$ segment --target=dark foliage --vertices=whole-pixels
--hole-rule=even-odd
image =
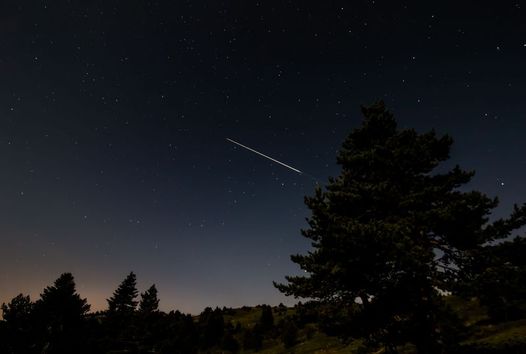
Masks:
[[[460,192],[459,188],[471,180],[474,174],[457,167],[442,173],[435,171],[439,164],[448,159],[452,141],[449,136],[438,137],[434,131],[422,134],[410,129],[400,130],[391,113],[386,110],[382,102],[362,109],[365,119],[362,126],[351,133],[345,141],[337,157],[342,172],[338,177],[330,179],[325,189],[317,187],[314,196],[305,198],[306,205],[312,210],[308,229],[302,231],[303,235],[312,241],[313,250],[306,255],[292,255],[292,260],[306,272],[307,276],[288,276],[286,284],[276,284],[278,289],[288,295],[314,299],[337,306],[357,320],[360,326],[346,325],[339,329],[360,329],[359,333],[349,331],[341,334],[354,336],[358,334],[373,343],[381,343],[391,350],[397,345],[409,341],[416,345],[420,353],[438,353],[446,350],[443,335],[445,330],[439,320],[443,318],[440,291],[455,291],[460,283],[473,276],[472,260],[488,242],[508,237],[512,231],[526,224],[526,205],[516,208],[509,218],[489,223],[489,215],[499,202],[477,191]],[[358,300],[358,314],[354,307]]]
[[[136,299],[138,294],[138,291],[136,287],[136,276],[132,271],[123,281],[116,290],[113,294],[111,298],[107,300],[109,306],[108,311],[111,315],[117,315],[124,316],[132,314],[136,309],[137,303]]]
[[[141,299],[139,305],[139,312],[144,315],[148,315],[158,311],[159,300],[157,296],[157,290],[154,283],[150,288],[143,293],[141,293]]]
[[[272,307],[268,305],[262,305],[261,307],[262,313],[261,311],[261,316],[259,321],[262,331],[266,332],[271,330],[274,326],[274,319],[272,311]]]
[[[204,349],[212,347],[220,344],[225,332],[225,325],[223,315],[219,307],[214,310],[208,306],[199,316],[199,325],[202,336],[201,337],[201,345]]]
[[[271,307],[267,305],[258,306],[256,310],[261,310],[261,316],[254,326],[244,328],[237,322],[225,321],[221,309],[206,308],[198,318],[176,311],[165,313],[158,310],[129,312],[126,323],[115,321],[114,313],[108,311],[86,314],[89,305],[76,293],[72,275],[65,273],[51,286],[46,288],[37,303],[33,304],[28,296],[18,295],[7,304],[2,305],[3,319],[0,323],[0,353],[13,354],[72,353],[88,354],[109,353],[142,353],[187,354],[226,352],[237,353],[241,351],[241,343],[244,350],[257,351],[262,349],[264,343],[282,343],[286,352],[292,352],[301,338],[312,338],[319,327],[338,336],[350,329],[355,333],[364,333],[358,324],[367,320],[360,317],[364,314],[356,303],[348,314],[333,303],[310,302],[299,304],[292,310],[294,314],[280,318],[275,325]],[[442,324],[441,338],[452,353],[520,353],[524,346],[520,340],[497,343],[479,343],[456,346],[464,337],[463,326],[458,327],[458,318],[443,316],[450,315],[449,311],[442,310],[435,313],[437,322]],[[249,308],[243,310],[224,309],[231,315],[236,315],[240,312],[245,313]],[[144,294],[152,294],[152,298],[157,299],[157,293],[150,288]],[[383,344],[372,342],[368,343],[378,349]],[[286,307],[281,306],[281,313],[288,312]],[[371,352],[364,347],[357,352]]]
[[[171,311],[169,314],[160,316],[153,332],[152,340],[153,344],[151,347],[162,353],[188,354],[197,353],[199,345],[199,329],[194,323],[192,316],[183,314],[178,311]]]
[[[1,327],[3,340],[1,344],[3,353],[89,353],[91,349],[87,327],[87,313],[90,308],[86,300],[81,298],[76,292],[74,277],[69,273],[64,273],[52,285],[45,288],[39,299],[33,304],[28,296],[18,295],[8,304],[2,304],[3,320]]]
[[[488,313],[493,321],[509,321],[526,317],[526,307],[524,301],[526,297],[526,238],[517,238],[494,245],[488,245],[480,249],[476,255],[471,259],[469,264],[471,277],[461,287],[461,292],[465,295],[479,297],[481,304],[486,306]]]
[[[222,341],[221,347],[222,349],[232,353],[238,353],[240,349],[240,345],[238,341],[237,341],[232,333],[226,333]]]
[[[139,337],[141,330],[138,326],[136,315],[137,302],[138,291],[136,287],[136,275],[131,271],[114,292],[110,299],[107,299],[108,305],[108,309],[105,315],[103,325],[108,336],[104,340],[104,347],[124,351],[137,350]]]
[[[285,321],[282,331],[281,338],[285,348],[290,348],[296,345],[298,341],[298,329],[294,323],[293,321]]]
[[[90,308],[86,299],[82,299],[76,292],[74,279],[71,273],[64,273],[55,281],[53,286],[49,286],[45,288],[39,300],[35,303],[33,311],[33,322],[42,340],[41,344],[46,353],[64,353],[73,352],[82,353],[87,351],[86,344],[84,321]]]
[[[311,301],[306,303],[299,303],[294,306],[295,312],[294,319],[296,324],[299,328],[303,328],[307,324],[312,323],[316,323],[320,321],[320,314],[328,306],[321,303]],[[341,309],[337,309],[337,311],[341,311]]]
[[[19,294],[7,304],[2,304],[1,308],[3,312],[3,317],[4,321],[0,323],[0,352],[5,353],[32,353],[32,348],[31,344],[32,334],[31,317],[33,306],[29,296],[24,296],[23,294]]]
[[[263,340],[263,332],[259,324],[256,324],[253,328],[249,328],[245,330],[243,337],[243,348],[246,350],[251,350],[258,351],[262,348]]]

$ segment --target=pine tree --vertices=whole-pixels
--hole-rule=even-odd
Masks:
[[[252,350],[257,352],[262,348],[263,340],[263,332],[259,323],[255,323],[254,327],[245,329],[243,336],[243,348],[245,351]]]
[[[136,299],[138,295],[138,291],[136,287],[136,276],[132,271],[122,282],[113,294],[111,298],[107,300],[109,307],[109,313],[119,315],[128,315],[134,313],[138,302],[134,299]]]
[[[32,317],[33,303],[31,302],[30,297],[20,294],[15,297],[7,304],[3,303],[1,307],[3,314],[3,321],[0,321],[0,353],[28,353],[34,341],[31,331],[32,329]]]
[[[83,352],[82,342],[83,332],[83,324],[90,307],[86,299],[82,299],[78,293],[77,295],[74,279],[71,273],[63,273],[54,283],[54,285],[46,287],[41,295],[41,298],[35,303],[33,312],[35,321],[40,327],[43,332],[44,345],[48,353],[77,352]]]
[[[225,331],[225,326],[223,314],[219,308],[213,309],[207,306],[199,316],[199,324],[201,328],[201,348],[206,349],[212,347],[220,343]]]
[[[67,327],[76,325],[83,320],[85,316],[90,310],[90,306],[86,299],[82,299],[76,292],[76,287],[72,273],[64,273],[55,281],[53,286],[49,286],[44,289],[40,299],[35,304],[35,310],[40,316],[44,316],[48,324],[54,324]]]
[[[284,323],[282,331],[281,338],[285,348],[291,348],[297,344],[298,340],[298,329],[294,322],[290,320],[288,320]]]
[[[272,307],[268,305],[262,305],[261,307],[262,311],[261,316],[259,322],[263,331],[267,331],[271,329],[274,325],[274,319],[272,311]]]
[[[157,296],[157,289],[154,283],[150,288],[143,293],[141,293],[141,299],[139,305],[139,312],[143,314],[150,314],[158,311],[159,300]]]
[[[488,315],[495,321],[505,321],[516,320],[526,317],[526,257],[526,237],[516,237],[515,239],[500,243],[487,245],[481,249],[476,257],[472,257],[470,264],[471,270],[471,278],[461,285],[462,295],[478,297],[482,305],[488,309]]]
[[[337,157],[342,172],[337,178],[331,178],[324,189],[317,187],[314,196],[304,198],[312,214],[308,220],[309,228],[301,231],[303,235],[312,241],[313,250],[306,255],[294,255],[290,258],[304,270],[306,276],[287,276],[287,284],[275,284],[281,292],[298,297],[315,299],[336,305],[361,321],[362,335],[393,350],[398,342],[409,340],[415,343],[420,353],[440,353],[440,329],[436,319],[440,306],[440,291],[454,290],[469,268],[468,263],[484,243],[506,237],[515,229],[526,223],[526,206],[516,207],[510,218],[488,223],[488,217],[499,202],[477,191],[462,192],[459,187],[469,182],[474,175],[457,166],[446,172],[437,172],[436,168],[449,157],[452,139],[448,136],[437,137],[434,131],[422,134],[411,129],[399,130],[392,115],[381,102],[362,110],[365,118],[362,126],[354,130],[345,141]],[[357,314],[354,310],[357,302],[361,304]]]
[[[15,297],[7,304],[3,303],[1,307],[3,314],[3,318],[10,327],[17,328],[23,327],[25,323],[29,321],[33,305],[31,301],[29,296],[25,296],[22,294],[20,294]]]

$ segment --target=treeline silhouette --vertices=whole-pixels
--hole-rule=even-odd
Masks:
[[[6,304],[2,304],[3,319],[0,323],[0,354],[57,354],[76,353],[80,354],[155,353],[225,353],[256,352],[269,347],[277,353],[294,353],[301,342],[309,341],[319,333],[341,339],[343,351],[334,352],[385,353],[390,349],[377,351],[382,345],[371,346],[367,341],[359,340],[357,345],[347,346],[358,338],[363,338],[363,331],[375,318],[354,317],[349,311],[329,302],[300,302],[292,307],[261,305],[236,309],[207,307],[197,317],[177,311],[164,312],[158,309],[159,302],[158,293],[154,284],[140,295],[136,287],[136,276],[132,271],[122,282],[107,301],[109,306],[105,311],[90,312],[90,305],[76,291],[74,279],[72,273],[64,273],[52,285],[45,288],[37,301],[32,302],[29,296],[20,294]],[[526,344],[511,338],[503,337],[491,345],[470,342],[470,338],[480,336],[482,329],[481,324],[488,327],[503,325],[507,327],[520,326],[526,316],[524,311],[525,299],[514,290],[507,295],[492,282],[493,288],[481,288],[481,297],[467,300],[445,295],[446,303],[457,308],[451,316],[438,319],[451,345],[445,353],[461,354],[512,353],[525,353]],[[488,313],[476,326],[466,326],[460,318],[463,312],[474,312]],[[515,240],[512,248],[504,249],[500,246],[498,252],[511,252],[517,256],[524,252],[523,240]],[[410,348],[394,349],[401,353],[415,353]],[[241,323],[240,319],[249,315],[251,320]],[[356,304],[351,312],[359,310],[360,305]],[[514,288],[524,289],[523,283]],[[462,340],[468,344],[458,345]]]
[[[311,212],[307,227],[301,234],[311,241],[312,248],[307,254],[290,257],[305,272],[301,275],[286,276],[286,283],[274,284],[283,294],[310,301],[294,308],[262,306],[257,308],[259,317],[248,322],[236,321],[238,310],[207,308],[197,317],[175,311],[164,313],[158,309],[159,300],[155,285],[139,295],[134,272],[128,275],[108,300],[108,310],[89,314],[89,304],[76,293],[73,275],[64,273],[33,304],[27,296],[20,295],[2,306],[4,320],[0,324],[0,353],[183,353],[256,351],[273,345],[278,352],[300,349],[296,344],[301,340],[303,344],[320,332],[337,337],[344,343],[343,352],[444,354],[455,353],[526,353],[526,237],[515,235],[526,227],[526,204],[516,205],[508,216],[497,219],[492,217],[499,200],[476,190],[466,190],[475,172],[440,165],[449,159],[453,141],[450,136],[399,128],[392,114],[380,102],[363,109],[364,123],[349,134],[337,156],[341,171],[338,177],[330,179],[325,187],[317,186],[313,196],[304,199]],[[302,353],[313,352],[308,350],[301,346]]]
[[[207,352],[211,350],[236,353],[242,350],[259,350],[265,338],[274,338],[283,341],[284,345],[290,347],[296,343],[297,329],[292,318],[275,323],[272,308],[268,305],[258,305],[261,313],[255,324],[245,328],[238,322],[225,321],[225,316],[233,313],[232,309],[207,307],[198,317],[176,311],[164,312],[158,309],[159,299],[155,284],[139,296],[136,286],[136,276],[132,271],[123,281],[108,300],[108,310],[90,313],[90,305],[76,291],[74,279],[72,273],[64,273],[52,285],[45,288],[37,302],[32,302],[29,296],[18,295],[7,304],[2,305],[3,319],[0,323],[0,353],[92,353],[188,353]],[[285,306],[281,305],[276,311],[288,311]]]

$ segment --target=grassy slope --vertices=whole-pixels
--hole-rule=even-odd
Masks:
[[[467,345],[501,347],[519,342],[526,342],[526,320],[522,320],[503,323],[497,325],[483,324],[487,317],[485,310],[475,301],[465,301],[452,297],[447,300],[453,309],[471,330],[472,335],[463,343]],[[332,354],[361,352],[361,341],[356,341],[346,345],[335,338],[329,337],[318,331],[316,326],[311,324],[314,329],[309,339],[307,335],[307,329],[299,330],[299,343],[291,349],[287,350],[279,340],[266,340],[263,344],[263,348],[258,353],[264,354],[287,353],[301,354],[305,353]],[[232,314],[225,315],[225,321],[231,321],[234,325],[238,322],[245,328],[252,328],[257,322],[261,313],[260,308],[246,308],[234,309]],[[285,316],[285,312],[281,312],[274,308],[275,323]],[[286,309],[286,315],[293,315],[294,309]],[[411,352],[410,348],[405,349],[400,352]],[[242,351],[242,353],[252,353],[252,351]],[[238,342],[242,342],[240,337]]]
[[[450,296],[448,303],[464,322],[466,326],[471,329],[471,336],[462,343],[468,345],[484,346],[493,348],[504,347],[518,343],[522,343],[526,344],[526,319],[495,324],[491,324],[487,323],[488,317],[485,310],[479,304],[477,300],[465,301]]]
[[[329,337],[320,332],[315,325],[310,324],[304,329],[299,331],[298,339],[298,343],[294,348],[287,350],[283,345],[279,339],[275,340],[268,340],[264,341],[262,350],[257,353],[264,354],[287,353],[303,354],[301,353],[351,353],[355,352],[356,348],[360,343],[358,342],[347,345],[342,344],[337,338]],[[246,308],[233,309],[234,314],[224,316],[226,322],[231,321],[234,325],[239,322],[244,328],[252,328],[257,322],[261,315],[261,310],[257,308]],[[290,316],[296,312],[293,308],[287,308],[285,312],[281,312],[275,308],[273,310],[274,320],[276,324],[287,315]],[[312,338],[307,338],[307,327],[315,328],[314,329]],[[253,351],[242,351],[242,353],[253,353]],[[241,338],[237,339],[242,342]]]

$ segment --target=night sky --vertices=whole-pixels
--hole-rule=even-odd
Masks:
[[[63,272],[73,272],[79,292],[96,310],[105,308],[107,299],[130,270],[137,274],[140,291],[155,282],[163,310],[176,309],[196,314],[206,306],[294,303],[272,287],[272,281],[300,272],[288,255],[307,252],[310,243],[299,234],[309,213],[302,199],[313,192],[317,177],[321,185],[340,172],[334,158],[345,136],[361,123],[360,105],[383,99],[402,126],[448,133],[456,140],[448,166],[455,164],[478,171],[470,187],[500,198],[499,217],[526,198],[526,3],[522,1],[250,1],[141,1],[135,0],[57,1],[1,0],[0,13],[0,303],[23,291],[34,299]],[[307,173],[302,175],[226,141],[229,137]]]

